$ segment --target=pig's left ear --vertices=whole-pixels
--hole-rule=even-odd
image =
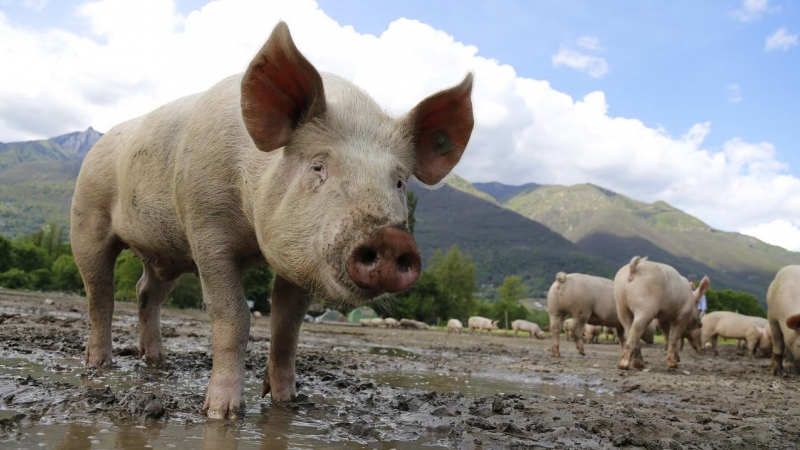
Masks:
[[[700,298],[702,297],[709,288],[710,286],[710,280],[708,276],[704,276],[704,277],[700,283],[700,284],[696,291],[697,293],[696,300],[695,298],[696,303],[699,303]]]
[[[418,180],[427,185],[433,185],[441,181],[459,161],[469,141],[474,124],[471,96],[473,81],[473,76],[470,72],[460,84],[432,95],[419,103],[409,114],[407,119],[412,129],[416,160],[414,174]]]
[[[797,315],[791,316],[786,320],[786,325],[790,328],[796,330],[800,330],[800,314],[795,314]]]
[[[242,79],[241,92],[241,106],[243,118],[248,132],[259,149],[268,152],[286,145],[295,129],[302,123],[324,112],[326,107],[323,83],[320,75],[314,67],[297,49],[291,37],[288,26],[281,21],[274,29],[268,40],[251,62]]]

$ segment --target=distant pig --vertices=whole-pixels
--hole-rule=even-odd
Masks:
[[[563,328],[565,332],[568,341],[574,340],[573,339],[574,321],[573,317],[568,319],[564,320],[563,324]],[[560,354],[553,353],[553,356],[560,356]],[[560,331],[558,334],[560,335]]]
[[[447,328],[448,334],[461,334],[463,327],[462,322],[457,319],[449,319],[447,323]]]
[[[371,318],[370,325],[373,327],[380,327],[384,325],[385,325],[385,323],[384,319],[380,318],[373,318],[372,320]]]
[[[517,337],[519,331],[528,332],[531,338],[535,337],[539,339],[544,339],[544,333],[541,329],[538,324],[528,321],[519,319],[512,322],[512,328],[514,331],[514,336]]]
[[[676,368],[679,362],[678,343],[685,329],[696,329],[699,324],[697,304],[710,285],[709,277],[704,277],[697,289],[692,291],[688,280],[680,275],[673,267],[636,256],[626,265],[619,269],[614,280],[614,295],[620,321],[624,327],[625,342],[619,368],[628,369],[632,363],[635,369],[642,369],[644,365],[639,340],[653,319],[658,319],[658,323],[668,341],[668,352],[667,360],[669,368]]]
[[[497,321],[493,321],[487,318],[478,316],[473,316],[468,319],[468,327],[471,335],[474,330],[479,330],[479,336],[483,330],[487,330],[491,335],[491,330],[495,330],[498,329],[497,325]]]
[[[399,323],[401,328],[407,329],[428,330],[428,325],[422,322],[410,319],[404,319],[401,319]]]
[[[114,261],[122,249],[129,248],[142,260],[144,272],[137,285],[140,338],[139,353],[151,364],[165,361],[160,331],[160,308],[182,272],[198,273],[211,321],[213,362],[204,408],[210,418],[241,418],[244,411],[245,358],[250,318],[242,287],[242,275],[249,266],[267,263],[276,273],[272,297],[270,352],[262,390],[278,403],[296,398],[295,361],[300,325],[315,295],[336,303],[357,305],[384,294],[405,291],[417,281],[421,268],[420,253],[408,229],[407,184],[413,177],[430,186],[439,183],[462,157],[473,128],[471,73],[458,85],[431,95],[399,119],[391,116],[353,83],[334,75],[322,74],[297,50],[285,23],[279,23],[244,73],[228,77],[204,92],[179,99],[140,117],[115,126],[98,141],[85,158],[76,183],[71,212],[71,241],[75,259],[86,286],[91,327],[84,360],[88,366],[108,366],[112,358],[111,320],[114,306]]]
[[[773,340],[771,370],[774,375],[778,376],[782,375],[783,367],[783,360],[785,356],[790,357],[796,374],[800,374],[800,367],[797,362],[800,357],[800,265],[792,265],[780,269],[769,287],[767,294],[768,318]]]
[[[359,320],[359,325],[362,326],[371,326],[371,319],[369,319],[363,318]]]
[[[584,330],[583,337],[586,342],[595,344],[599,343],[599,339],[602,332],[603,327],[601,326],[588,324],[584,326]]]
[[[753,359],[757,348],[762,347],[767,347],[771,350],[772,345],[770,333],[768,333],[769,324],[767,319],[740,314],[728,311],[716,311],[705,314],[701,320],[702,324],[701,333],[701,348],[710,341],[714,354],[718,356],[717,343],[718,337],[744,340],[750,358]]]
[[[568,341],[574,340],[579,353],[584,356],[583,331],[586,324],[614,327],[621,337],[623,329],[617,314],[613,291],[613,281],[605,278],[577,273],[567,274],[559,271],[547,294],[548,306],[548,312],[552,329],[551,335],[552,339],[551,354],[556,357],[560,357],[559,343],[562,321],[567,315],[571,315],[573,326],[567,329],[567,321],[563,322]]]
[[[384,319],[384,324],[388,327],[395,328],[399,327],[399,322],[395,319],[390,317]]]

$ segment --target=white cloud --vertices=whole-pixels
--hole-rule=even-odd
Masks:
[[[798,34],[791,34],[784,28],[780,28],[765,40],[765,51],[772,51],[781,50],[785,52],[789,50],[789,49],[798,45]]]
[[[765,13],[780,11],[780,7],[773,7],[769,6],[769,0],[743,0],[741,8],[730,13],[729,14],[730,17],[741,22],[748,22],[760,19]]]
[[[716,227],[728,230],[747,229],[780,219],[800,225],[800,179],[790,176],[770,143],[750,143],[731,136],[720,150],[703,146],[712,124],[699,122],[680,136],[670,135],[664,128],[650,128],[638,120],[610,115],[605,94],[597,90],[578,100],[553,88],[547,81],[519,77],[512,67],[478,55],[478,48],[458,42],[446,33],[414,20],[397,19],[379,36],[361,34],[349,26],[342,27],[309,1],[218,0],[186,15],[179,14],[172,3],[161,0],[120,1],[102,0],[79,8],[92,34],[80,35],[57,29],[38,31],[12,24],[0,12],[0,61],[4,61],[0,89],[0,141],[41,138],[90,126],[105,131],[115,124],[144,113],[172,99],[206,89],[221,78],[243,70],[280,18],[288,22],[298,47],[319,69],[337,73],[362,86],[390,111],[401,114],[425,96],[457,82],[471,69],[476,75],[474,97],[476,125],[469,148],[456,172],[472,181],[499,181],[512,184],[531,182],[569,184],[591,182],[644,201],[665,200]]]
[[[566,66],[585,72],[595,78],[600,78],[608,72],[609,66],[604,58],[590,55],[579,52],[566,45],[562,45],[558,53],[552,56],[552,63],[554,67]]]
[[[736,83],[732,83],[727,86],[728,102],[733,103],[740,103],[743,99],[740,86]]]
[[[593,36],[582,36],[575,41],[578,46],[588,50],[599,51],[604,51],[603,47],[601,46],[598,38]]]
[[[751,228],[741,229],[741,233],[755,237],[769,244],[780,246],[792,251],[800,251],[800,228],[796,225],[786,220],[775,220]]]
[[[15,3],[19,4],[24,7],[38,12],[42,11],[48,4],[50,0],[0,0],[0,7],[4,7],[14,5]]]

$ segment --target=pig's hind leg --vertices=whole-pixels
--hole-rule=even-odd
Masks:
[[[644,364],[640,346],[640,339],[652,319],[651,317],[634,317],[629,329],[625,331],[626,339],[626,343],[624,347],[622,356],[619,367],[622,369],[628,369],[632,364],[635,369],[640,370],[644,368]]]
[[[144,268],[143,274],[136,286],[137,293],[139,324],[139,357],[144,357],[148,364],[157,365],[161,364],[165,358],[160,327],[160,320],[161,306],[176,283],[176,281],[163,281],[158,279],[150,264],[143,264]]]

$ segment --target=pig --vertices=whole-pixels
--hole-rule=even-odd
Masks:
[[[571,315],[574,326],[567,329],[567,323],[563,322],[568,341],[574,340],[578,351],[581,355],[585,355],[582,335],[585,324],[615,327],[621,337],[623,328],[618,318],[613,293],[613,282],[605,278],[576,273],[567,274],[559,271],[547,294],[548,312],[552,329],[551,335],[552,339],[551,354],[555,357],[560,357],[559,343],[562,321],[567,314]]]
[[[514,336],[517,337],[519,331],[528,332],[531,338],[535,337],[538,339],[544,339],[544,333],[541,329],[538,324],[528,321],[519,319],[512,322],[512,328],[514,331]]]
[[[253,314],[253,318],[260,318],[262,317],[262,313],[259,311],[254,311]]]
[[[449,319],[447,323],[447,326],[448,334],[461,334],[463,327],[462,322],[457,319]]]
[[[388,327],[395,328],[399,327],[399,323],[396,319],[389,317],[391,318],[385,318],[384,320],[384,324]]]
[[[428,330],[428,325],[422,322],[410,319],[401,319],[399,323],[401,328],[408,329]]]
[[[570,319],[566,319],[563,323],[563,327],[568,341],[571,341],[573,338],[574,320],[573,318],[568,318]],[[554,354],[553,356],[560,356],[555,354]],[[560,336],[560,331],[559,334]]]
[[[756,348],[772,349],[771,335],[768,331],[769,323],[767,319],[759,317],[748,316],[728,311],[716,311],[705,314],[701,320],[702,325],[701,332],[701,348],[710,341],[714,355],[718,355],[717,344],[718,337],[740,340],[744,340],[750,359],[754,359]]]
[[[421,268],[420,253],[408,229],[407,184],[413,177],[427,186],[439,183],[462,157],[474,125],[471,98],[473,78],[469,73],[460,84],[427,97],[401,118],[389,116],[375,101],[349,81],[331,74],[321,74],[296,48],[286,24],[280,22],[243,74],[229,76],[204,92],[176,100],[145,115],[113,127],[88,152],[77,180],[71,211],[71,244],[86,289],[91,329],[84,358],[87,366],[108,366],[112,360],[111,320],[114,306],[114,263],[118,253],[127,247],[142,260],[144,272],[137,285],[140,354],[148,364],[160,364],[165,358],[160,331],[160,308],[181,273],[198,273],[211,322],[213,365],[203,407],[209,418],[238,419],[244,415],[244,365],[250,317],[242,290],[242,274],[249,265],[268,264],[276,274],[272,298],[270,350],[261,394],[270,394],[275,402],[289,402],[296,397],[295,358],[301,322],[315,295],[332,302],[356,306],[383,295],[405,291],[418,279]]]
[[[770,369],[774,376],[781,376],[783,372],[783,363],[784,357],[790,358],[795,374],[800,374],[800,367],[797,363],[797,359],[800,359],[800,265],[790,265],[779,270],[769,287],[767,293],[768,321],[772,336],[772,357]]]
[[[658,322],[655,318],[649,324],[642,335],[641,339],[644,343],[652,345],[653,344]]]
[[[496,320],[494,321],[484,317],[477,316],[473,316],[468,319],[468,327],[471,335],[474,330],[479,330],[479,336],[483,330],[487,330],[491,335],[491,330],[495,330],[498,329]]]
[[[589,343],[595,343],[595,344],[599,343],[599,338],[602,332],[602,326],[592,325],[588,324],[584,326],[583,339]]]
[[[679,360],[678,343],[685,329],[694,330],[699,326],[699,313],[697,306],[701,297],[710,285],[710,280],[706,275],[696,290],[692,291],[688,280],[669,265],[650,261],[645,257],[634,256],[630,263],[620,268],[614,279],[614,296],[620,321],[624,328],[624,345],[619,367],[627,370],[631,365],[638,370],[643,369],[644,365],[639,341],[649,324],[656,318],[668,342],[667,363],[670,369],[677,368]]]
[[[359,320],[359,325],[362,326],[371,326],[371,319],[369,319],[363,318]]]
[[[612,327],[603,326],[603,333],[606,342],[610,341],[613,343],[617,342],[617,340],[616,329]]]
[[[372,320],[371,318],[370,325],[373,327],[380,327],[384,325],[385,325],[385,323],[384,319],[380,318],[373,318]]]

